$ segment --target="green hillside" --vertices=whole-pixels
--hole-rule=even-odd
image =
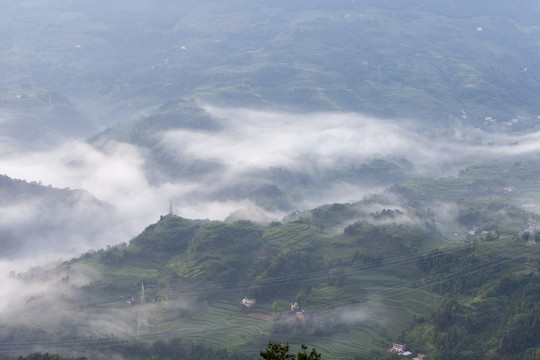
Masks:
[[[405,341],[413,351],[426,353],[441,359],[506,357],[527,358],[537,347],[534,304],[538,267],[536,246],[527,246],[529,236],[525,230],[536,217],[499,199],[460,200],[456,203],[458,215],[452,223],[435,212],[412,207],[391,207],[383,195],[355,203],[326,205],[312,210],[293,214],[284,221],[265,226],[247,221],[225,222],[186,219],[172,215],[164,216],[126,244],[87,253],[58,267],[53,273],[33,272],[16,276],[27,282],[58,280],[57,290],[62,296],[41,295],[25,306],[26,314],[16,328],[4,327],[0,349],[5,349],[7,341],[39,343],[43,346],[67,350],[71,343],[80,354],[87,354],[88,341],[92,340],[100,351],[130,354],[131,358],[147,359],[158,350],[152,342],[182,340],[182,348],[190,343],[254,357],[271,339],[290,343],[295,350],[302,344],[314,345],[327,359],[387,356],[385,350],[394,341]],[[52,301],[56,318],[52,327],[48,314],[33,313]],[[256,299],[256,305],[249,309],[240,303],[245,297]],[[293,302],[298,302],[304,313],[289,312]],[[451,228],[457,233],[448,237],[441,234]],[[30,349],[22,345],[16,348],[21,354]],[[98,328],[89,318],[101,318]],[[527,333],[517,330],[522,326],[531,326]],[[86,278],[86,285],[80,286],[81,277]]]

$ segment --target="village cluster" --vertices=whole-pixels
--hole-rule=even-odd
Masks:
[[[429,356],[422,354],[418,354],[414,357],[410,358],[413,354],[413,353],[407,350],[407,344],[393,343],[392,347],[387,350],[390,352],[394,352],[409,359],[414,360],[429,360]]]
[[[305,314],[304,310],[299,307],[301,306],[297,303],[299,302],[295,302],[290,304],[290,310],[286,313],[291,316],[296,316],[300,321],[304,322],[306,321]],[[242,300],[241,304],[246,308],[252,308],[256,303],[256,299],[247,297]]]
[[[517,118],[513,118],[509,120],[505,121],[497,121],[497,119],[491,116],[485,116],[483,122],[484,126],[488,126],[493,127],[498,126],[502,128],[510,128],[515,125],[519,123],[519,119]],[[459,117],[455,117],[455,121],[459,123],[463,121],[468,119],[468,115],[464,109],[461,110],[461,114]],[[526,68],[522,69],[526,72],[527,70]],[[540,116],[537,116],[537,119],[540,119]]]

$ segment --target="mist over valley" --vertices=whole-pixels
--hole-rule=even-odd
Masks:
[[[540,272],[534,234],[539,230],[540,170],[538,27],[539,4],[534,1],[454,1],[431,5],[418,1],[301,1],[266,4],[245,1],[117,2],[30,1],[6,1],[0,14],[0,273],[0,360],[45,353],[92,359],[255,359],[270,340],[290,344],[294,353],[304,344],[318,349],[324,359],[366,359],[403,357],[390,351],[392,344],[408,344],[410,352],[438,359],[498,358],[531,359],[540,352],[537,301]]]

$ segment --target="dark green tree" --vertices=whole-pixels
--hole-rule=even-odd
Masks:
[[[290,347],[288,343],[282,344],[279,342],[269,341],[265,351],[260,351],[260,357],[266,360],[321,360],[321,354],[317,352],[314,347],[309,354],[306,352],[308,349],[307,345],[301,344],[301,350],[297,356],[289,353]]]
[[[293,354],[289,354],[289,347],[290,347],[288,343],[282,344],[279,342],[275,342],[270,340],[267,346],[265,351],[260,351],[259,356],[266,360],[294,360],[297,358]]]
[[[321,354],[317,352],[315,348],[312,348],[310,353],[309,354],[305,353],[308,348],[306,345],[302,344],[301,347],[302,350],[298,353],[297,359],[300,360],[320,360],[321,358]]]

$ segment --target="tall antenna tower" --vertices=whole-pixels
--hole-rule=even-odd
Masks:
[[[532,220],[532,218],[529,218],[528,223],[528,227],[526,230],[529,234],[528,239],[528,241],[527,245],[531,246],[535,245],[535,233],[539,228],[540,230],[540,225],[535,221]]]
[[[533,231],[529,232],[528,241],[527,245],[531,246],[535,245],[535,233],[536,232]]]
[[[145,283],[141,282],[141,298],[138,311],[137,332],[137,336],[139,336],[140,335],[142,331],[148,331],[148,326],[149,328],[147,317],[145,306],[145,293],[144,284]]]
[[[174,213],[173,203],[172,199],[169,199],[169,214],[171,217]]]

